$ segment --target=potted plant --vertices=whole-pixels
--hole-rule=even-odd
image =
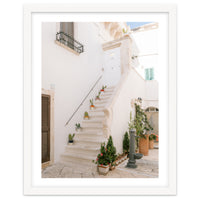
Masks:
[[[106,85],[101,87],[103,88],[100,90],[100,92],[104,92],[104,91],[107,86]]]
[[[130,141],[128,132],[125,132],[123,140],[123,151],[125,154],[129,154],[129,145]]]
[[[111,166],[110,161],[107,149],[105,143],[102,143],[101,146],[100,152],[97,156],[96,161],[93,160],[93,163],[94,161],[96,165],[97,164],[99,174],[105,175],[109,172],[110,164]]]
[[[115,162],[117,157],[116,152],[116,148],[114,147],[112,137],[110,136],[108,140],[107,144],[103,143],[101,145],[100,152],[97,156],[96,161],[93,160],[97,165],[99,173],[100,174],[106,175],[108,172],[110,168],[110,170],[114,169],[115,165]]]
[[[123,28],[122,31],[124,34],[124,35],[128,35],[128,29]]]
[[[84,113],[84,119],[89,119],[89,115],[87,111]]]
[[[90,108],[92,111],[95,107],[93,101],[93,99],[90,99],[90,105],[91,103]]]
[[[82,127],[81,127],[80,123],[76,123],[75,125],[75,129],[78,133],[80,131]]]
[[[69,134],[68,137],[68,144],[71,145],[73,144],[73,139],[75,135],[76,134],[71,135],[73,134]]]
[[[140,105],[135,103],[135,111],[134,128],[136,129],[136,133],[137,137],[136,138],[137,142],[137,146],[139,146],[139,152],[146,156],[148,155],[149,151],[149,138],[148,131],[153,130],[153,129],[150,124],[147,118],[147,116],[140,106]],[[139,145],[138,144],[139,142]]]
[[[114,161],[115,162],[117,157],[116,153],[116,149],[113,143],[112,135],[111,137],[110,135],[106,146],[109,159],[110,163],[110,170],[113,170],[115,167]]]
[[[99,92],[95,99],[96,100],[100,100],[100,96],[101,92]]]
[[[158,139],[157,138],[155,133],[153,133],[149,135],[149,149],[154,149],[154,140]]]

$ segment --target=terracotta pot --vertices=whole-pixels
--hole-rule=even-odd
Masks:
[[[96,106],[92,105],[90,107],[91,110],[94,110],[94,107]]]
[[[149,149],[154,149],[154,140],[149,140]]]
[[[143,154],[144,156],[148,156],[149,152],[149,135],[146,135],[146,139],[142,137],[143,138],[139,138],[139,153]]]
[[[98,168],[99,174],[104,175],[106,175],[109,171],[110,166],[109,165],[105,166],[105,165],[100,166],[102,165],[98,165]]]

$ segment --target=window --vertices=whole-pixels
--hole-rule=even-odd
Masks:
[[[60,32],[63,32],[67,34],[72,37],[74,37],[74,23],[72,22],[60,22]]]
[[[145,71],[145,80],[154,80],[154,68],[146,68]]]
[[[84,48],[82,44],[76,40],[74,38],[74,23],[72,22],[60,22],[60,29],[58,33],[57,31],[56,38],[56,43],[61,46],[65,48],[78,55],[84,52]]]

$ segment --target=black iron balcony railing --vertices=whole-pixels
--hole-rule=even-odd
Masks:
[[[56,35],[56,40],[72,49],[79,53],[85,52],[84,51],[84,47],[81,43],[76,40],[71,36],[63,32],[58,32]]]

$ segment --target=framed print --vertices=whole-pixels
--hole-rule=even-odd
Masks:
[[[87,4],[81,5],[69,4],[65,5],[55,4],[35,4],[24,6],[24,195],[176,195],[176,9],[176,5],[144,4],[106,4]]]

